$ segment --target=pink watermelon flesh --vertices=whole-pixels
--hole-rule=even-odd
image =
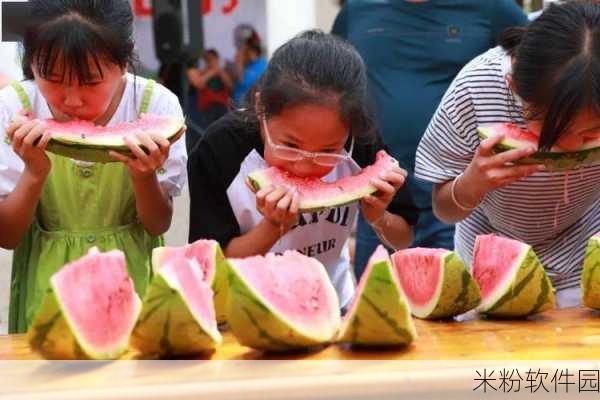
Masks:
[[[389,259],[389,254],[383,245],[379,245],[369,259],[365,270],[362,275],[358,285],[356,289],[354,297],[349,307],[344,319],[352,317],[355,309],[360,299],[360,295],[363,291],[366,284],[371,271],[374,265],[380,262],[384,262]]]
[[[97,126],[93,122],[80,120],[76,120],[61,122],[51,119],[45,120],[46,130],[51,133],[53,138],[67,142],[83,143],[91,145],[125,145],[123,138],[127,136],[133,138],[139,133],[156,134],[164,137],[174,135],[183,125],[183,121],[179,118],[169,116],[150,114],[143,114],[136,121],[118,123],[112,126]],[[22,114],[18,114],[13,118],[18,119],[28,119],[30,118]]]
[[[510,278],[510,274],[514,273],[515,264],[517,263],[527,245],[515,240],[514,240],[490,234],[488,235],[479,235],[476,240],[474,252],[472,269],[473,275],[480,287],[482,302],[485,302],[494,292],[497,287]]]
[[[130,332],[139,311],[139,300],[136,295],[132,281],[127,272],[125,258],[122,252],[116,250],[106,253],[92,251],[80,259],[66,265],[50,279],[56,295],[59,299],[65,313],[79,335],[86,343],[97,351],[105,349],[110,349],[113,344],[121,342]]]
[[[217,242],[212,240],[197,240],[199,241],[180,247],[166,247],[160,248],[158,259],[154,260],[159,264],[154,267],[160,267],[177,258],[190,258],[195,260],[198,264],[203,273],[203,278],[205,282],[212,282],[215,272],[216,274],[215,255],[215,247],[217,246]]]
[[[376,162],[372,165],[365,168],[357,175],[344,177],[334,182],[329,183],[325,182],[318,178],[303,178],[292,175],[288,172],[276,167],[271,167],[265,170],[257,171],[251,174],[248,179],[258,183],[254,185],[257,190],[267,185],[279,186],[290,188],[295,188],[298,192],[300,197],[301,209],[306,208],[312,208],[311,206],[305,207],[301,206],[303,202],[326,202],[337,203],[336,199],[342,199],[340,201],[352,197],[357,193],[365,195],[376,191],[370,184],[370,180],[389,170],[397,164],[396,160],[391,157],[384,151],[378,151],[376,158]]]
[[[324,286],[329,283],[327,274],[322,265],[315,260],[293,251],[287,251],[282,255],[268,254],[264,257],[256,256],[237,260],[233,260],[237,269],[244,280],[250,284],[258,294],[278,312],[291,322],[309,329],[314,326],[330,325],[332,313],[339,313],[339,305],[335,293],[331,294]]]
[[[165,273],[172,277],[177,283],[181,291],[182,296],[196,320],[201,322],[204,328],[217,329],[216,317],[213,302],[213,292],[209,285],[204,281],[197,263],[192,259],[176,258],[170,261],[161,269],[161,273]]]
[[[442,278],[440,266],[443,258],[447,255],[448,251],[444,249],[418,248],[397,251],[392,256],[393,263],[397,269],[398,275],[403,289],[406,295],[415,306],[426,306],[431,300],[435,296],[437,288]]]

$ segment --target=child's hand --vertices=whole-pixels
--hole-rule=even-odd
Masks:
[[[299,215],[299,196],[297,192],[290,189],[286,189],[282,187],[274,187],[270,186],[259,190],[256,194],[256,206],[258,211],[263,215],[264,219],[271,223],[273,226],[286,232],[298,221]]]
[[[44,180],[48,174],[51,168],[51,163],[45,151],[47,145],[51,138],[51,134],[47,132],[44,122],[36,119],[17,119],[10,123],[6,130],[6,136],[12,147],[14,152],[22,159],[25,165],[25,171],[35,178]]]
[[[377,221],[384,215],[385,211],[398,190],[403,186],[407,175],[406,171],[396,165],[390,170],[383,173],[377,178],[373,178],[370,182],[378,191],[364,198],[361,202],[362,212],[366,220],[371,224]]]
[[[134,179],[138,178],[142,179],[154,175],[164,164],[168,159],[171,142],[158,134],[151,135],[144,133],[138,133],[136,136],[140,144],[138,144],[129,137],[124,138],[125,142],[133,154],[133,158],[117,152],[111,151],[109,153],[112,158],[127,165],[130,173]],[[185,130],[183,128],[178,134],[175,140],[179,139]]]
[[[503,135],[499,135],[482,141],[477,150],[474,157],[461,177],[456,183],[456,189],[457,197],[460,203],[471,206],[476,206],[488,192],[501,188],[537,172],[545,170],[544,165],[514,165],[510,163],[533,154],[536,150],[536,148],[516,149],[496,154],[492,148],[503,140]]]

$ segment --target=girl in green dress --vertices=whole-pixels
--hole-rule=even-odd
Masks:
[[[161,236],[170,226],[172,215],[172,197],[178,195],[185,181],[187,156],[183,139],[171,144],[162,138],[139,134],[138,138],[146,151],[131,141],[127,141],[133,157],[110,153],[117,163],[86,163],[47,153],[44,149],[50,138],[46,132],[43,120],[50,118],[60,121],[79,119],[107,126],[134,120],[144,112],[182,117],[182,112],[176,96],[160,85],[128,73],[127,69],[134,57],[133,18],[129,0],[31,0],[32,13],[24,39],[23,69],[26,80],[0,91],[0,136],[9,139],[0,143],[0,246],[14,249],[9,320],[9,332],[22,332],[27,329],[48,287],[50,276],[66,263],[82,256],[92,245],[104,250],[118,248],[125,252],[129,271],[139,295],[143,295],[151,273],[149,259],[153,248],[161,244]],[[32,118],[25,122],[11,122],[15,113],[29,112]]]

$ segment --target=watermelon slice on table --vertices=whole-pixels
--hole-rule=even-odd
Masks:
[[[295,188],[299,194],[299,209],[303,212],[316,211],[332,207],[336,207],[356,201],[375,192],[376,188],[371,185],[370,180],[389,170],[398,164],[396,160],[388,155],[383,151],[378,151],[375,164],[364,168],[357,176],[348,176],[333,182],[325,182],[318,178],[303,178],[295,176],[277,167],[271,167],[267,169],[254,171],[247,177],[255,192],[265,187],[272,186],[280,186],[288,188]]]
[[[121,251],[115,250],[101,254],[96,248],[92,248],[87,254],[78,260],[67,264],[50,278],[50,286],[28,332],[28,339],[31,347],[47,358],[54,359],[114,359],[119,357],[126,351],[131,333],[141,309],[141,302],[134,289],[133,283],[127,272],[125,257]]]
[[[392,255],[392,260],[398,273],[400,282],[410,304],[412,313],[415,317],[427,319],[442,319],[457,316],[477,307],[480,301],[480,293],[479,288],[462,261],[455,252],[444,249],[415,248],[398,251]]]
[[[417,333],[411,315],[410,307],[406,298],[402,291],[387,250],[381,244],[371,256],[357,288],[354,299],[343,319],[338,341],[344,343],[350,343],[356,345],[369,346],[407,345],[417,338]]]
[[[525,317],[536,313],[555,308],[555,301],[554,290],[542,264],[530,246],[519,241],[490,234],[477,236],[475,241],[472,271],[474,277],[480,287],[482,300],[479,309],[482,313],[496,317]]]
[[[600,139],[596,138],[589,138],[580,149],[566,151],[559,146],[555,146],[548,152],[537,152],[530,156],[516,161],[519,164],[544,164],[548,170],[566,170],[575,168],[586,165],[592,165],[600,163]],[[485,125],[477,127],[479,135],[482,140],[504,134],[504,139],[494,147],[496,152],[502,152],[514,149],[528,148],[537,149],[539,140],[538,136],[531,132],[520,128],[517,125],[509,123],[499,123],[495,124]]]
[[[581,280],[582,298],[582,302],[584,306],[595,309],[600,309],[600,232],[589,239],[586,250],[584,260]]]
[[[239,259],[230,259],[228,307],[227,320],[233,334],[242,345],[266,351],[280,351],[304,348],[325,344],[334,340],[340,326],[340,309],[338,297],[324,266],[317,260],[303,255],[295,251],[286,251],[282,255],[270,254]]]
[[[218,323],[225,323],[226,305],[226,300],[228,288],[227,277],[228,265],[218,241],[201,239],[187,245],[179,247],[159,247],[154,249],[152,255],[152,264],[155,271],[159,270],[162,266],[178,258],[194,259],[202,270],[203,279],[212,289],[214,293],[214,302]]]
[[[140,316],[132,335],[131,340],[132,345],[142,352],[163,355],[177,355],[203,353],[214,350],[221,342],[222,338],[218,330],[213,301],[213,292],[204,279],[202,269],[194,258],[174,258],[157,270],[147,291]]]
[[[130,137],[134,142],[140,144],[136,136],[137,133],[145,133],[151,135],[159,135],[173,143],[177,138],[180,132],[184,127],[184,118],[147,114],[142,114],[139,119],[129,122],[124,122],[111,126],[96,126],[92,122],[76,120],[77,121],[60,122],[53,120],[46,120],[47,131],[51,132],[52,138],[45,149],[50,152],[78,160],[94,162],[115,162],[109,155],[110,150],[131,156],[131,153],[124,140],[126,136]],[[17,114],[13,119],[28,119],[23,114]]]

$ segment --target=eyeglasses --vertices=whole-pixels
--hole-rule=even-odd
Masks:
[[[316,164],[323,166],[330,167],[334,166],[343,161],[351,159],[354,145],[354,138],[352,138],[349,151],[345,154],[318,152],[310,152],[303,150],[294,148],[287,146],[274,143],[271,139],[265,117],[261,117],[267,143],[272,149],[275,156],[283,160],[290,161],[299,161],[305,159],[310,159]]]

